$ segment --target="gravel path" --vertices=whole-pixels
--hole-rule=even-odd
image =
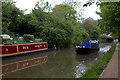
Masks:
[[[120,80],[120,68],[118,69],[118,67],[120,67],[120,63],[119,63],[119,65],[118,65],[118,62],[120,62],[120,43],[118,43],[115,51],[109,63],[108,63],[107,67],[105,69],[100,77],[101,78],[100,80],[106,79],[105,78],[109,80]],[[118,79],[119,76],[119,79]],[[119,61],[118,61],[119,60]]]

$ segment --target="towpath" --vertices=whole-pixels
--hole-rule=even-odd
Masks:
[[[101,75],[100,77],[100,80],[120,80],[120,63],[119,62],[120,62],[120,43],[117,44],[115,51],[109,63],[108,63],[107,67],[105,69]],[[119,63],[119,64],[118,63]]]

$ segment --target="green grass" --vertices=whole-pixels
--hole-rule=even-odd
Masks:
[[[107,65],[113,54],[115,50],[116,46],[117,43],[115,43],[110,49],[110,50],[106,52],[102,58],[98,58],[98,60],[94,62],[92,66],[86,70],[86,72],[82,74],[81,78],[80,76],[81,80],[83,78],[92,78],[92,80],[94,80],[98,79],[100,75]]]

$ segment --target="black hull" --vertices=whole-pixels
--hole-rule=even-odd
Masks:
[[[99,51],[99,48],[76,48],[76,51],[79,55],[79,53],[82,54],[95,52]]]

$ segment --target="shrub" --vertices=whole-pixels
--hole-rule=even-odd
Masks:
[[[24,42],[31,40],[34,41],[34,35],[28,34],[24,34],[23,36],[24,40],[23,38]]]
[[[2,43],[7,43],[7,39],[2,39]]]

